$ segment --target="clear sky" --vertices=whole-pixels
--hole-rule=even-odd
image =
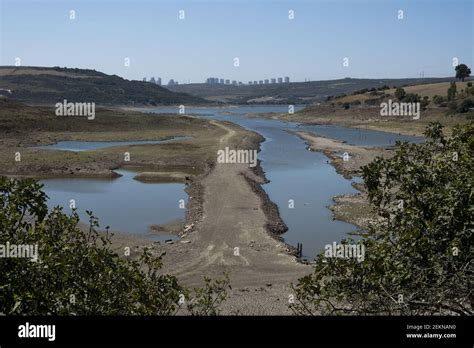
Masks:
[[[166,83],[170,77],[182,82],[203,82],[208,76],[244,81],[289,76],[292,81],[315,80],[349,77],[388,78],[417,77],[424,71],[424,77],[453,75],[453,57],[472,67],[474,51],[473,0],[337,0],[329,1],[227,0],[150,1],[142,0],[47,0],[0,0],[1,10],[0,65],[14,65],[16,56],[21,58],[21,65],[91,68],[130,79],[161,76]],[[239,57],[240,67],[234,67],[234,57]],[[185,19],[179,19],[179,10],[184,10]],[[70,10],[75,10],[75,19],[70,19]],[[294,10],[294,19],[289,19],[289,10]],[[348,60],[349,66],[342,66],[345,56]],[[127,56],[130,60],[130,67],[124,64]],[[399,10],[403,10],[403,19],[399,19]]]

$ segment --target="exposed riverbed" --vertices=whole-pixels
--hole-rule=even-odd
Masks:
[[[302,130],[341,140],[355,145],[372,146],[392,146],[397,140],[420,141],[419,138],[369,130],[362,130],[330,125],[303,125],[266,118],[254,117],[257,113],[280,112],[287,112],[287,106],[245,106],[243,107],[215,108],[186,108],[186,113],[213,119],[229,121],[260,134],[267,139],[262,144],[258,157],[262,162],[262,166],[270,182],[263,186],[269,197],[279,208],[281,217],[289,229],[283,236],[286,242],[294,246],[298,243],[303,243],[303,257],[311,259],[328,244],[346,238],[349,233],[357,231],[355,226],[341,221],[334,220],[331,212],[327,207],[333,204],[332,197],[344,194],[357,192],[351,185],[351,181],[345,179],[330,165],[326,156],[321,153],[308,151],[304,141],[287,130]],[[175,107],[148,109],[147,112],[166,113],[179,112]]]
[[[327,208],[334,203],[332,198],[339,195],[358,192],[351,186],[351,182],[339,175],[323,153],[308,151],[305,142],[291,131],[304,131],[362,146],[391,146],[398,140],[421,141],[417,138],[376,131],[355,129],[332,125],[303,125],[257,116],[261,113],[278,112],[287,112],[287,106],[244,106],[242,107],[210,108],[186,108],[185,113],[212,119],[229,121],[262,135],[266,139],[261,145],[261,150],[258,156],[267,178],[270,182],[262,186],[271,200],[278,206],[281,217],[289,229],[282,237],[289,245],[303,244],[303,258],[311,259],[328,244],[343,239],[356,230],[354,225],[333,219],[332,212]],[[137,173],[120,170],[121,177],[113,180],[68,178],[43,180],[44,188],[50,198],[48,203],[50,206],[61,205],[69,209],[70,200],[74,199],[82,219],[86,220],[85,209],[93,211],[95,215],[100,217],[101,229],[108,225],[113,230],[149,236],[149,225],[164,224],[177,219],[183,219],[185,212],[180,203],[188,200],[183,184],[145,184],[132,179]],[[164,142],[79,142],[61,142],[47,147],[58,150],[81,151],[92,150],[113,146],[137,145]],[[178,107],[164,107],[160,108],[141,110],[154,113],[179,113]],[[161,235],[155,239],[172,239],[172,235]]]

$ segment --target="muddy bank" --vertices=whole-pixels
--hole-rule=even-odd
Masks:
[[[268,232],[272,237],[286,245],[288,253],[296,257],[297,257],[297,249],[293,246],[285,242],[283,237],[281,235],[288,231],[288,227],[283,220],[280,215],[278,206],[270,200],[269,196],[263,188],[262,185],[269,182],[265,175],[265,173],[262,168],[260,160],[258,160],[258,165],[251,170],[252,176],[242,174],[253,191],[256,194],[260,197],[261,202],[261,207],[267,219],[266,228]]]
[[[305,141],[310,151],[318,151],[322,152],[330,159],[330,163],[335,167],[337,172],[342,175],[347,179],[351,179],[353,177],[361,174],[360,168],[365,165],[371,162],[378,156],[385,157],[389,157],[393,155],[393,148],[389,147],[367,147],[350,145],[340,141],[316,135],[312,133],[300,131],[296,131],[295,134]]]
[[[463,115],[450,116],[446,114],[446,109],[434,107],[421,111],[420,118],[416,120],[408,116],[404,117],[398,116],[380,116],[380,106],[352,106],[347,109],[340,105],[331,105],[331,103],[322,103],[318,105],[309,105],[304,109],[293,114],[285,113],[277,113],[262,115],[263,117],[294,122],[310,125],[338,125],[353,128],[357,128],[387,132],[412,136],[423,136],[426,128],[431,122],[439,122],[445,126],[445,132],[449,135],[455,125],[470,122],[467,116]]]
[[[213,161],[206,163],[206,169],[199,175],[193,176],[186,186],[186,191],[190,197],[187,209],[185,227],[180,241],[170,244],[161,243],[156,245],[157,253],[166,252],[163,271],[175,275],[186,286],[203,286],[203,275],[215,279],[222,278],[224,273],[228,274],[232,288],[227,301],[223,306],[223,314],[292,314],[288,307],[289,285],[310,272],[312,267],[298,263],[286,244],[277,236],[287,229],[279,216],[277,207],[270,201],[261,186],[266,180],[260,166],[252,168],[245,164],[217,163]],[[225,122],[217,124],[228,132],[219,139],[220,147],[228,146],[234,148],[257,149],[263,138],[257,134],[246,131],[243,136],[239,132],[239,126]]]
[[[299,132],[293,132],[305,141],[310,151],[321,151],[328,157],[331,163],[339,174],[350,180],[355,176],[361,175],[361,167],[371,162],[378,156],[388,158],[393,156],[393,148],[389,147],[366,147],[350,145],[337,140],[327,138],[315,135],[311,133],[298,131]],[[330,208],[335,219],[350,223],[362,228],[367,227],[373,218],[364,185],[360,183],[354,183],[351,185],[360,192],[356,194],[346,194],[333,197],[334,204]],[[341,153],[345,152],[348,156],[345,161]]]
[[[172,172],[142,172],[136,175],[133,179],[139,181],[143,183],[185,183],[190,177],[186,173]]]
[[[185,227],[187,230],[182,232],[181,237],[184,238],[189,233],[193,232],[196,224],[202,220],[203,213],[204,193],[204,187],[202,183],[204,179],[208,176],[214,167],[215,163],[211,161],[207,161],[204,166],[201,174],[191,177],[189,181],[186,182],[185,192],[188,194],[188,203],[186,208],[185,219]]]

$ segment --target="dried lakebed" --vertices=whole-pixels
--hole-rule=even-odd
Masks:
[[[291,131],[305,131],[347,142],[348,144],[371,147],[381,147],[394,145],[395,141],[408,141],[419,142],[420,138],[378,131],[354,129],[346,127],[329,125],[305,125],[266,118],[259,118],[258,114],[274,112],[287,112],[287,106],[254,106],[215,108],[186,108],[186,113],[200,117],[221,121],[229,121],[261,135],[265,138],[258,156],[269,183],[262,185],[269,198],[278,206],[281,217],[289,230],[282,236],[287,244],[294,246],[301,242],[303,246],[302,257],[310,260],[328,244],[341,240],[357,230],[354,225],[341,221],[335,220],[329,206],[333,204],[333,197],[359,192],[351,186],[352,181],[346,179],[338,173],[323,153],[307,151],[307,143]],[[155,113],[178,113],[178,107],[163,107],[144,111]]]
[[[305,125],[258,117],[258,113],[279,112],[287,111],[285,106],[246,106],[223,108],[188,108],[185,113],[220,121],[229,121],[260,134],[265,138],[258,156],[269,182],[262,186],[272,202],[278,206],[280,215],[289,230],[282,236],[285,242],[293,246],[302,243],[303,247],[302,257],[310,260],[328,244],[345,238],[348,234],[356,231],[356,227],[346,222],[335,220],[329,206],[333,204],[333,197],[357,192],[352,186],[350,181],[339,175],[323,153],[307,151],[307,143],[291,131],[302,131],[340,140],[353,145],[372,146],[391,146],[398,140],[419,141],[419,138],[377,131],[354,129],[340,126],[316,125]],[[188,202],[183,184],[142,183],[132,179],[139,173],[121,170],[117,172],[123,177],[112,180],[68,178],[43,180],[46,192],[50,198],[50,206],[61,205],[68,208],[72,198],[84,219],[86,213],[81,208],[93,211],[100,219],[102,228],[109,224],[113,230],[146,235],[151,225],[164,224],[184,218],[183,202]],[[93,150],[111,146],[135,145],[176,141],[186,137],[161,141],[117,142],[62,142],[41,147],[59,150],[80,151]],[[179,112],[176,107],[161,108],[144,110],[153,113],[164,113]],[[158,239],[172,238],[169,234]],[[148,180],[145,172],[143,182]]]
[[[186,213],[187,222],[192,225],[180,240],[171,245],[165,243],[155,244],[156,253],[166,252],[163,262],[163,272],[176,275],[181,282],[188,286],[202,285],[202,277],[221,278],[224,271],[229,274],[232,287],[228,299],[223,306],[223,314],[290,314],[287,304],[290,283],[310,272],[312,267],[295,262],[295,258],[288,255],[287,245],[272,237],[268,232],[280,230],[281,217],[290,230],[281,236],[287,244],[303,243],[303,257],[310,259],[326,245],[337,242],[356,229],[355,225],[335,220],[328,206],[333,203],[332,196],[357,192],[351,185],[351,181],[338,174],[324,153],[308,151],[306,142],[291,131],[305,131],[304,127],[295,124],[260,118],[257,114],[268,110],[261,107],[228,108],[186,109],[187,113],[196,114],[210,121],[209,127],[218,127],[220,136],[213,138],[219,149],[252,149],[262,140],[255,132],[264,136],[266,140],[260,143],[259,165],[253,168],[241,163],[216,163],[202,173],[193,177],[185,189],[189,196]],[[117,201],[128,198],[129,190],[122,192],[111,184],[110,189],[117,191],[122,196],[112,196],[105,190],[93,197],[99,208],[107,203],[107,209],[121,215]],[[141,209],[159,210],[156,203],[164,199],[157,194],[152,195],[155,200],[147,200],[147,207],[143,207],[141,201],[126,208],[126,217],[131,220],[138,216]],[[115,245],[119,251],[124,246],[134,246],[140,248],[149,244],[146,240],[127,239],[123,236]],[[111,181],[116,183],[125,178],[139,187],[158,188],[163,184],[144,184],[132,179],[134,174]],[[169,204],[178,207],[178,202],[184,193],[182,189],[176,193],[169,193]],[[167,216],[154,216],[153,224],[169,221]],[[85,190],[91,181],[86,179],[78,186]],[[378,134],[381,140],[377,144],[386,146],[391,143],[383,143],[384,134]],[[285,111],[285,107],[271,107],[272,111]],[[353,130],[354,139],[360,139],[359,130]],[[168,108],[164,112],[178,112],[178,109]],[[270,182],[265,184],[262,168]],[[254,132],[242,131],[236,124]],[[365,136],[373,137],[372,132],[366,132]],[[86,207],[80,201],[77,208]],[[117,229],[114,220],[111,229]],[[93,212],[102,219],[101,213]],[[215,150],[213,160],[217,160]],[[277,211],[272,202],[278,205]],[[166,116],[153,114],[160,118]],[[155,109],[148,110],[157,113]]]

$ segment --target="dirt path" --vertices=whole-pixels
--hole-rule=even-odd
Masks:
[[[222,123],[220,123],[214,120],[211,120],[210,123],[223,129],[227,132],[227,133],[222,136],[219,141],[221,143],[226,143],[236,134],[235,130],[232,129],[228,127]]]
[[[262,200],[252,189],[244,176],[256,177],[246,164],[217,164],[201,183],[204,188],[204,198],[202,220],[195,223],[195,231],[184,238],[186,243],[181,242],[168,246],[168,252],[164,259],[165,271],[174,274],[186,285],[201,285],[203,276],[218,278],[225,272],[229,273],[232,290],[229,298],[224,305],[224,312],[228,314],[288,314],[289,284],[311,271],[311,267],[297,263],[293,256],[288,255],[286,245],[272,237],[265,228],[267,219],[262,208]],[[213,121],[214,124],[226,130],[226,134],[220,138],[221,146],[238,147],[240,134],[230,126]]]

